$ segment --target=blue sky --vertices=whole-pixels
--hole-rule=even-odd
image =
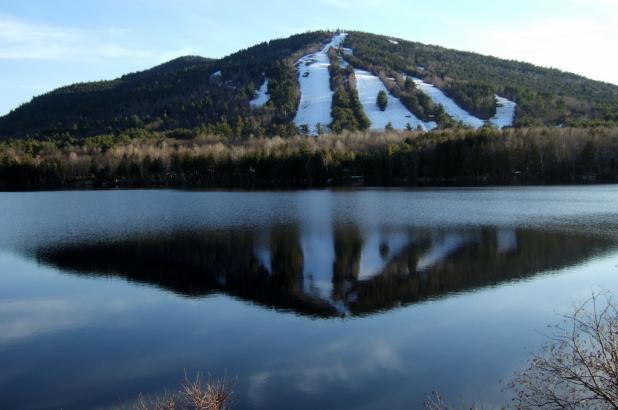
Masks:
[[[114,78],[125,73],[144,69],[178,56],[189,54],[219,57],[263,41],[308,30],[336,28],[355,29],[525,61],[575,72],[597,79],[618,84],[618,0],[519,0],[510,2],[478,0],[464,1],[444,0],[439,2],[408,0],[265,0],[261,1],[219,0],[0,0],[0,116],[36,95],[68,83]]]

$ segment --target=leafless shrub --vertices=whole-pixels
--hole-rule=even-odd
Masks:
[[[427,395],[424,404],[424,409],[429,410],[455,410],[459,409],[476,410],[481,410],[483,407],[478,407],[475,403],[471,406],[454,406],[448,405],[446,401],[442,395],[438,391],[433,391],[431,394]]]
[[[424,404],[424,408],[427,410],[448,410],[448,407],[445,402],[442,396],[439,392],[434,391],[430,395],[426,395],[426,398]]]
[[[177,398],[175,394],[168,392],[164,392],[163,396],[157,397],[150,399],[146,399],[141,393],[135,406],[135,410],[175,410],[179,409],[177,402]]]
[[[196,379],[192,380],[186,377],[182,387],[181,394],[184,400],[184,404],[189,408],[196,410],[229,410],[231,407],[232,390],[226,379],[211,380],[207,383],[203,382],[198,372]]]
[[[165,392],[162,396],[146,399],[141,393],[134,406],[134,410],[231,410],[233,390],[232,386],[227,378],[219,379],[211,379],[207,382],[203,382],[203,377],[199,372],[194,380],[186,376],[178,392]]]
[[[541,354],[534,356],[525,370],[517,374],[511,386],[517,395],[514,404],[519,409],[542,408],[559,408],[574,409],[585,408],[618,409],[618,310],[609,295],[600,296],[594,293],[591,298],[576,308],[573,314],[565,316],[560,324],[553,326],[549,340]]]

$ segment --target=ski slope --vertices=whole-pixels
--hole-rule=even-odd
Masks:
[[[255,108],[259,108],[263,106],[268,102],[270,98],[268,94],[268,79],[266,78],[263,83],[257,91],[255,96],[250,102],[251,107]]]
[[[354,71],[357,82],[357,91],[365,112],[371,122],[371,130],[383,130],[389,122],[393,125],[393,129],[405,130],[408,123],[414,130],[418,127],[426,131],[433,129],[438,125],[434,122],[424,122],[418,118],[403,105],[400,100],[391,95],[378,77],[364,70],[356,69]],[[379,91],[383,91],[387,93],[388,97],[388,104],[385,111],[381,111],[377,106],[376,101]]]
[[[446,95],[439,89],[433,85],[425,82],[418,78],[412,77],[417,88],[431,98],[434,104],[438,104],[442,105],[448,115],[455,120],[460,122],[469,127],[478,129],[488,122],[494,126],[500,129],[507,127],[513,126],[515,117],[516,103],[500,96],[496,95],[497,110],[495,116],[487,121],[481,119],[472,115],[462,108],[458,106],[456,102]]]
[[[296,63],[301,94],[299,106],[294,121],[296,127],[307,126],[310,135],[317,135],[320,127],[325,132],[332,121],[331,113],[333,93],[330,88],[330,75],[328,69],[330,65],[328,54],[329,48],[341,48],[347,33],[335,34],[332,39],[317,52],[303,56]],[[419,128],[428,131],[438,127],[434,121],[424,122],[417,117],[404,106],[399,99],[390,94],[385,86],[378,77],[364,70],[354,69],[357,82],[357,90],[364,110],[371,122],[371,130],[384,130],[389,122],[394,129],[405,130],[408,124],[414,129]],[[481,128],[487,121],[498,128],[513,126],[516,103],[496,95],[497,111],[494,117],[486,121],[472,115],[458,105],[435,86],[413,77],[416,86],[431,98],[434,103],[442,105],[449,116],[471,128]],[[268,100],[268,81],[264,82],[251,102],[251,107],[262,107]],[[378,91],[385,91],[388,96],[388,104],[385,111],[381,111],[376,104]],[[345,68],[350,64],[340,57],[340,65]],[[344,55],[352,54],[352,50],[343,48]]]
[[[491,123],[491,124],[500,129],[513,126],[515,118],[515,113],[517,105],[516,103],[505,98],[500,96],[496,95],[497,108],[496,115],[488,121]]]
[[[412,77],[415,84],[418,89],[430,97],[434,104],[442,105],[447,114],[456,121],[460,122],[469,127],[474,128],[481,128],[485,123],[485,121],[472,115],[462,108],[457,105],[456,102],[446,95],[438,88],[431,84],[425,82],[418,78]]]
[[[348,34],[342,33],[336,35],[318,52],[301,57],[296,63],[298,70],[301,96],[299,106],[294,121],[295,125],[299,127],[303,125],[308,125],[310,135],[318,135],[318,123],[325,127],[332,123],[331,110],[333,93],[330,88],[330,75],[328,69],[330,65],[328,54],[329,48],[339,48]]]

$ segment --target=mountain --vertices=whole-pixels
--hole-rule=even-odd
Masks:
[[[0,119],[0,139],[29,137],[42,138],[65,136],[77,137],[124,132],[136,129],[171,131],[180,136],[197,130],[231,136],[313,134],[331,131],[394,128],[417,128],[426,130],[458,126],[479,127],[487,123],[498,127],[544,125],[549,126],[618,125],[618,86],[596,81],[554,69],[541,68],[527,63],[506,60],[362,32],[339,32],[315,31],[262,43],[220,59],[211,59],[193,56],[182,57],[145,71],[125,75],[115,80],[76,84],[60,88],[32,99]],[[382,108],[376,103],[379,92],[387,95]]]

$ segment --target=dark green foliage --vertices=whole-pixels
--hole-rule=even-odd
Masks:
[[[491,119],[496,113],[496,105],[495,98],[496,90],[488,84],[482,83],[449,83],[444,91],[448,95],[459,105],[466,108],[467,111],[481,119]]]
[[[334,91],[331,114],[333,121],[330,125],[330,129],[335,133],[339,133],[345,130],[353,131],[358,130],[364,130],[370,127],[370,121],[365,113],[356,90],[354,81],[353,69],[349,66],[345,69],[340,66],[338,52],[332,49],[329,54],[331,65],[329,68],[331,87]]]
[[[388,101],[388,97],[385,91],[382,90],[378,92],[377,96],[376,103],[378,107],[381,111],[385,111],[387,107]]]
[[[409,92],[413,91],[416,87],[412,78],[408,76],[409,77],[406,77],[404,85],[404,90],[408,92]]]

